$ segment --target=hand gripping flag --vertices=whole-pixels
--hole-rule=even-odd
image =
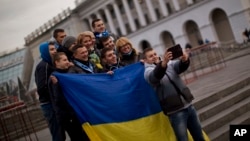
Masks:
[[[55,75],[58,79],[65,96],[68,101],[75,111],[85,131],[91,140],[92,141],[175,141],[175,137],[172,129],[167,117],[163,113],[162,111],[155,93],[151,86],[144,80],[144,66],[140,62],[126,67],[115,70],[114,75],[104,74],[62,74],[56,73]]]

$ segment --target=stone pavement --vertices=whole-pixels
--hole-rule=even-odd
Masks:
[[[36,133],[37,137],[39,141],[51,141],[52,139],[48,128],[46,128],[41,130],[37,132]],[[25,137],[27,138],[23,137],[14,141],[37,141],[36,138],[35,134],[34,133],[30,135],[30,138],[29,136]],[[66,141],[70,141],[69,137],[67,135]]]
[[[194,102],[205,97],[210,96],[208,95],[219,91],[233,84],[232,83],[232,82],[236,82],[248,77],[250,77],[250,47],[246,47],[248,48],[243,49],[232,55],[226,58],[225,57],[226,63],[226,67],[220,70],[200,77],[191,83],[188,84],[188,85],[195,97],[195,101]],[[51,137],[48,128],[47,128],[37,132],[38,139],[41,141],[47,141],[51,140]],[[17,141],[25,141],[25,138],[20,138],[22,139],[16,140]],[[35,136],[31,135],[33,139],[34,140],[35,140]],[[69,141],[69,138],[67,138],[67,141]]]
[[[198,77],[198,79],[188,85],[195,96],[195,101],[193,102],[198,101],[198,100],[208,96],[210,94],[217,92],[226,88],[232,85],[232,81],[234,83],[233,84],[244,79],[248,77],[250,77],[250,62],[249,64],[250,58],[250,47],[245,49],[244,49],[226,58],[225,59],[226,63],[226,67],[216,72],[208,74]]]

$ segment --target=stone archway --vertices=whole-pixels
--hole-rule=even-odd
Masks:
[[[162,42],[165,48],[167,48],[171,47],[175,45],[175,42],[171,33],[167,31],[163,31],[161,34],[161,36]]]
[[[148,41],[144,40],[142,42],[141,40],[140,46],[142,51],[147,48],[152,46],[150,44]]]
[[[194,21],[190,20],[188,21],[184,24],[184,29],[186,33],[189,44],[194,47],[203,44],[203,39],[202,37],[198,26]]]
[[[226,14],[224,10],[220,9],[216,9],[211,12],[211,16],[210,16],[212,24],[213,24],[215,32],[217,36],[218,40],[221,44],[230,44],[235,42],[235,40],[230,23]]]

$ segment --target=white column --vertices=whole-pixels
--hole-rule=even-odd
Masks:
[[[136,8],[136,10],[138,14],[139,21],[141,25],[141,26],[145,26],[146,24],[146,22],[144,14],[140,5],[138,1],[139,0],[133,0]]]
[[[91,16],[88,16],[87,18],[89,25],[90,28],[92,28],[92,24],[93,18],[92,20]]]
[[[99,12],[96,12],[96,16],[98,19],[102,19],[103,21],[102,17]]]
[[[193,0],[187,0],[188,5],[189,5],[193,4]]]
[[[127,0],[122,0],[123,5],[125,9],[126,14],[128,18],[129,24],[132,31],[135,31],[136,29],[135,23],[134,22],[134,18],[133,18],[128,5],[127,2]]]
[[[107,21],[109,25],[110,29],[112,33],[117,34],[117,33],[114,26],[110,12],[108,8],[106,6],[104,9],[105,14],[107,18]]]
[[[146,0],[146,4],[149,10],[150,16],[152,21],[155,22],[157,20],[156,15],[156,14],[152,5],[152,1],[150,0]]]
[[[178,11],[180,10],[180,6],[178,0],[172,0],[174,5],[175,10]]]
[[[126,35],[127,33],[126,29],[125,28],[124,23],[122,19],[122,17],[119,10],[118,6],[115,1],[113,4],[113,7],[115,11],[116,18],[118,21],[118,22],[122,35]]]
[[[166,5],[164,1],[163,0],[159,0],[160,7],[162,12],[163,16],[168,16],[169,13],[168,12],[166,8]]]

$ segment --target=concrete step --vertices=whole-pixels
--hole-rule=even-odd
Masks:
[[[229,122],[235,119],[241,115],[249,111],[250,107],[250,97],[248,97],[232,106],[222,111],[207,119],[202,122],[201,123],[204,130],[208,134],[225,125]]]
[[[221,112],[227,108],[232,106],[237,103],[245,99],[246,98],[250,97],[250,85],[244,87],[233,93],[224,97],[222,97],[216,101],[207,106],[204,107],[198,110],[197,112],[199,116],[201,122],[207,119],[216,114]]]
[[[248,85],[250,85],[250,77],[249,77],[245,79],[237,82],[231,85],[230,85],[224,89],[217,92],[211,94],[207,94],[201,99],[197,101],[194,101],[193,105],[195,106],[196,110],[198,110],[208,105],[209,105],[215,101],[217,101],[217,100],[233,93],[238,90],[239,90]]]
[[[231,125],[248,124],[250,124],[250,111],[247,112],[243,114],[244,115],[239,116],[235,119],[227,123],[223,126],[219,128],[208,134],[209,138],[210,136],[211,141],[229,141],[230,124]]]

